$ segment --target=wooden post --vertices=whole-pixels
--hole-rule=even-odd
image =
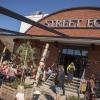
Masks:
[[[21,79],[21,83],[22,83],[24,75],[24,73],[26,65],[27,54],[28,50],[25,50],[25,57],[23,69]]]
[[[40,62],[44,62],[47,55],[47,53],[49,48],[49,44],[47,43],[43,52]]]
[[[0,65],[2,65],[3,57],[3,55],[2,55],[0,61]],[[3,54],[4,54],[7,48],[6,46],[5,46],[2,53]]]
[[[26,66],[27,55],[28,51],[26,48],[25,52],[25,56],[24,65]]]
[[[49,43],[46,43],[43,53],[41,59],[39,63],[39,65],[36,76],[36,86],[38,83],[40,75],[41,67],[43,64],[47,55],[47,54],[49,47]]]

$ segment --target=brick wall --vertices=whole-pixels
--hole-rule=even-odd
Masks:
[[[71,19],[82,19],[84,20],[89,19],[93,19],[100,18],[100,9],[92,8],[93,9],[89,8],[83,8],[85,9],[78,8],[80,9],[72,9],[59,11],[50,15],[49,15],[45,17],[40,21],[38,21],[42,24],[45,24],[47,21],[52,20],[56,20]],[[89,53],[88,57],[89,61],[88,66],[86,68],[86,76],[88,77],[93,73],[95,74],[98,79],[100,79],[100,62],[96,62],[96,61],[100,61],[100,46],[95,46],[95,48],[91,48],[90,46],[89,51]],[[86,29],[78,28],[73,29],[69,28],[52,28],[68,36],[75,37],[85,37],[100,38],[100,28],[96,29],[92,28],[93,29],[89,29],[85,28]],[[37,26],[32,26],[27,32],[27,34],[38,35],[43,35],[54,36],[57,34],[51,33],[42,29],[35,27]],[[49,61],[47,59],[48,65],[52,63],[53,59],[56,59],[56,55],[58,56],[59,53],[57,54],[58,51],[57,48],[51,48],[53,49],[49,52],[54,51],[50,54]],[[80,23],[83,24],[85,23]]]
[[[59,47],[56,46],[56,43],[50,43],[49,51],[47,55],[46,62],[46,67],[50,67],[53,63],[57,62],[59,53],[58,54],[59,50]],[[36,60],[35,61],[37,65],[38,65],[42,55],[44,49],[46,44],[46,42],[41,41],[43,42],[39,41],[30,40],[30,43],[33,48],[37,48],[38,52],[37,50],[38,54],[37,56],[38,56]],[[15,47],[14,53],[20,44],[25,42],[25,40],[18,39],[16,40],[15,41],[15,46],[14,49]],[[17,59],[16,60],[17,62]]]
[[[86,77],[90,77],[92,75],[90,74],[95,74],[96,78],[96,79],[100,79],[100,46],[94,46],[96,45],[93,46],[91,45],[88,50],[88,63],[86,67]],[[60,45],[64,45],[62,44],[50,43],[49,51],[46,59],[46,67],[48,67],[53,66],[51,65],[58,61],[59,53]],[[32,40],[31,43],[32,47],[36,47],[39,51],[39,53],[38,51],[39,55],[38,59],[35,60],[37,65],[38,65],[39,62],[44,49],[46,44],[46,42],[36,41]],[[20,42],[23,42],[23,40],[20,40]],[[18,45],[19,44],[15,45],[18,46]]]
[[[54,44],[51,44],[49,49],[49,53],[48,57],[46,61],[46,65],[47,67],[51,67],[54,63],[58,62],[59,51],[59,47],[55,46],[55,42]]]
[[[80,9],[64,10],[60,11],[56,13],[50,15],[44,18],[39,22],[44,25],[47,21],[56,20],[72,19],[83,19],[83,21],[81,24],[83,24],[84,27],[84,23],[85,23],[87,22],[83,22],[86,21],[88,19],[93,19],[100,18],[100,10],[95,9],[91,9],[87,8],[88,9]],[[87,29],[77,28],[72,29],[70,28],[52,28],[58,31],[63,33],[64,34],[68,36],[77,37],[100,37],[100,29],[92,29],[94,28],[89,29],[85,28]],[[51,32],[46,31],[35,26],[32,26],[27,32],[27,34],[38,35],[50,35],[48,36],[53,35],[53,36],[58,35]]]
[[[93,46],[95,47],[91,47],[89,48],[88,61],[88,66],[86,68],[86,76],[89,77],[92,75],[90,74],[95,74],[96,77],[99,81],[100,79],[100,46]]]

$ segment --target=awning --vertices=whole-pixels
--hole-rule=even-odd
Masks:
[[[97,38],[88,38],[74,37],[65,38],[59,37],[49,36],[51,37],[45,36],[37,36],[33,35],[33,36],[28,35],[24,35],[24,32],[22,36],[22,34],[20,35],[5,34],[0,34],[0,40],[11,41],[11,42],[15,39],[21,39],[36,40],[48,42],[53,42],[66,43],[81,44],[95,44],[100,45],[100,39],[99,38],[95,39]]]

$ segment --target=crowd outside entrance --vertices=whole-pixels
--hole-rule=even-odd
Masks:
[[[84,100],[96,100],[95,97],[96,93],[95,95],[95,83],[96,83],[94,74],[92,74],[90,78],[84,79],[82,81],[80,87],[80,91],[84,96]]]

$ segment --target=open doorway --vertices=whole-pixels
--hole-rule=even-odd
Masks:
[[[67,48],[69,49],[65,48],[67,49],[63,49],[60,55],[60,58],[59,63],[63,65],[64,65],[65,72],[67,75],[67,68],[70,63],[73,62],[76,68],[75,72],[74,73],[74,77],[82,78],[81,77],[82,75],[85,67],[87,63],[87,55],[88,51],[84,50],[72,49]]]

